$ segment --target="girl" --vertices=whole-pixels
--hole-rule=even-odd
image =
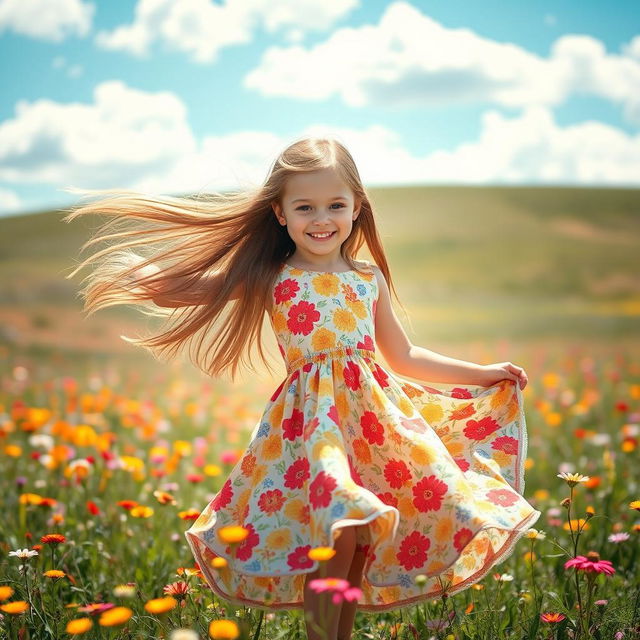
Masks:
[[[148,223],[143,229],[122,231],[89,242],[127,238],[92,255],[101,260],[84,292],[89,311],[125,301],[148,305],[153,313],[179,315],[172,329],[146,340],[132,340],[155,350],[174,349],[201,333],[195,363],[214,377],[231,366],[233,377],[244,346],[250,345],[258,335],[266,310],[288,373],[270,398],[244,453],[212,501],[184,534],[207,582],[219,596],[234,603],[276,609],[304,609],[308,638],[350,639],[356,610],[383,611],[458,592],[484,577],[496,563],[503,561],[540,514],[522,497],[526,434],[521,392],[528,380],[523,369],[509,362],[481,365],[450,358],[411,344],[392,308],[390,290],[395,292],[371,204],[351,155],[343,145],[332,139],[303,139],[286,148],[274,162],[265,183],[256,190],[222,195],[204,200],[147,198],[131,193],[115,194],[70,213],[65,220],[91,212],[104,212],[119,221],[136,218]],[[360,601],[324,602],[316,592],[317,585],[336,588],[344,582],[311,582],[326,577],[342,579],[361,590]],[[221,541],[219,529],[240,524],[248,535],[237,545]],[[322,564],[308,553],[318,547],[332,547],[336,555]],[[156,239],[167,245],[146,258],[130,250],[137,246],[147,250]],[[457,385],[446,389],[409,382],[398,376]],[[376,264],[354,259],[365,241]],[[222,323],[212,326],[232,299],[235,303]],[[380,351],[395,375],[378,364],[376,352]],[[218,556],[228,561],[222,569],[211,566]],[[213,348],[201,349],[205,337],[212,338]]]

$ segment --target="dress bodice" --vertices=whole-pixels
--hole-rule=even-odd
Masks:
[[[370,264],[362,267],[363,271],[328,272],[304,270],[284,263],[274,283],[272,307],[269,315],[279,348],[288,370],[298,361],[323,352],[329,353],[342,349],[362,349],[375,352],[374,337],[374,321],[378,292],[378,283]]]

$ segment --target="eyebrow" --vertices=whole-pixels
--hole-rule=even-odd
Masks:
[[[310,198],[299,198],[292,201],[292,204],[302,201],[313,200]],[[329,199],[331,200],[347,200],[347,198],[342,196],[335,196],[331,198]]]

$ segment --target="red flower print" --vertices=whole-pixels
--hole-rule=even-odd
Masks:
[[[261,511],[269,515],[279,511],[286,501],[281,490],[277,489],[264,492],[257,503]]]
[[[309,488],[309,494],[311,505],[314,510],[323,507],[327,507],[331,500],[331,496],[333,489],[335,489],[337,485],[336,479],[322,470],[313,480]]]
[[[301,510],[299,514],[298,521],[302,524],[309,524],[310,522],[310,507],[309,505],[305,505]]]
[[[248,453],[243,459],[241,463],[241,470],[243,475],[247,477],[251,476],[255,466],[256,462],[256,457],[252,454]]]
[[[518,495],[514,491],[505,489],[494,489],[487,492],[486,496],[490,501],[499,506],[508,507],[512,505],[518,501]]]
[[[404,461],[391,459],[386,464],[384,470],[385,479],[386,479],[391,488],[398,489],[412,479],[411,473]]]
[[[375,346],[372,337],[366,334],[361,342],[360,340],[356,345],[357,348],[362,349],[373,351],[375,350]]]
[[[311,568],[313,565],[313,561],[308,557],[308,553],[311,549],[311,545],[307,545],[298,547],[288,555],[287,560],[288,565],[294,570]]]
[[[454,534],[453,542],[455,547],[457,551],[461,552],[464,547],[468,544],[473,537],[473,533],[470,529],[466,528],[462,528]]]
[[[305,481],[309,479],[310,475],[309,469],[311,468],[307,458],[299,458],[289,466],[284,475],[284,486],[291,489],[299,489],[303,487]]]
[[[339,417],[336,406],[332,405],[327,413],[327,416],[338,426],[340,426],[340,422]]]
[[[376,380],[380,386],[380,387],[384,388],[389,386],[388,381],[388,376],[384,370],[375,362],[375,368],[373,371],[373,375]]]
[[[357,364],[352,361],[348,361],[346,366],[343,371],[343,375],[346,385],[351,389],[355,391],[360,389],[360,369]]]
[[[371,411],[365,411],[360,420],[363,435],[370,444],[375,444],[382,445],[384,442],[384,427],[377,418],[376,414]]]
[[[249,530],[249,534],[237,547],[235,551],[235,557],[239,560],[247,560],[251,558],[253,552],[253,548],[257,546],[260,540],[259,534],[255,530],[253,524],[248,524],[245,528]],[[231,548],[229,545],[225,551],[227,555],[232,555]]]
[[[376,494],[377,496],[383,503],[398,508],[398,499],[394,495],[389,492],[386,492],[381,494]]]
[[[518,451],[518,440],[512,437],[508,436],[500,436],[495,439],[492,443],[492,448],[495,449],[500,450],[508,454],[517,455]]]
[[[283,434],[283,438],[293,441],[303,434],[304,415],[302,411],[293,408],[291,417],[287,418],[282,421]]]
[[[285,384],[285,381],[283,381],[276,390],[273,394],[270,399],[271,402],[275,401],[278,397]],[[282,351],[283,358],[285,356],[284,351]]]
[[[464,472],[465,472],[470,468],[470,464],[469,463],[466,459],[462,458],[455,458],[454,460],[460,469]]]
[[[363,486],[363,481],[360,475],[356,469],[353,465],[353,460],[350,454],[347,455],[348,460],[350,472],[351,477],[354,482],[360,486]]]
[[[425,536],[418,531],[414,531],[403,539],[400,545],[400,549],[397,553],[397,557],[400,564],[408,571],[414,568],[419,568],[423,566],[427,559],[427,551],[430,546],[430,539]]]
[[[462,432],[469,438],[477,440],[482,440],[501,427],[491,416],[487,416],[479,421],[471,419],[467,421],[467,425]]]
[[[412,489],[414,496],[413,503],[420,512],[435,511],[441,507],[443,497],[446,493],[448,489],[448,485],[444,482],[440,480],[434,475],[430,475],[419,481]]]
[[[304,441],[307,442],[319,424],[319,420],[317,417],[313,417],[309,423],[304,427]]]
[[[456,398],[464,399],[473,397],[469,390],[464,388],[458,387],[454,387],[451,391],[451,397]]]
[[[214,511],[216,511],[227,506],[231,500],[233,496],[233,491],[231,486],[231,482],[230,478],[228,478],[219,492],[214,498],[211,503],[211,506]]]
[[[287,301],[294,298],[300,287],[296,280],[289,278],[277,284],[274,290],[274,297],[277,304]]]
[[[313,303],[301,301],[289,308],[287,325],[291,332],[295,334],[300,334],[307,335],[312,332],[314,323],[320,319],[320,314]]]

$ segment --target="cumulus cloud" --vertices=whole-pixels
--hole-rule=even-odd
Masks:
[[[270,33],[285,29],[285,37],[290,41],[298,41],[304,32],[316,30],[326,30],[341,18],[358,6],[358,0],[262,0],[229,0],[219,3],[208,0],[138,0],[133,23],[121,25],[110,31],[100,31],[96,37],[96,44],[106,49],[121,50],[140,56],[148,55],[153,41],[160,41],[171,49],[188,53],[195,62],[203,63],[215,61],[220,50],[227,46],[249,42],[258,26]]]
[[[71,35],[86,36],[90,30],[95,7],[93,4],[77,0],[0,0],[0,34],[5,30],[11,30],[16,33],[38,39],[55,42],[59,42]]]
[[[24,206],[19,196],[12,190],[0,187],[0,216],[5,216],[19,211]]]
[[[197,193],[221,189],[257,186],[263,182],[275,157],[293,139],[259,129],[239,131],[197,140],[188,123],[186,108],[179,98],[168,92],[150,93],[132,89],[115,80],[97,86],[92,104],[58,103],[48,100],[18,103],[14,117],[0,123],[0,179],[6,183],[47,183],[60,189],[70,186],[89,188],[122,187],[150,193]],[[366,185],[459,183],[464,184],[558,184],[640,186],[640,134],[632,136],[612,126],[593,121],[559,127],[548,108],[536,105],[511,118],[493,109],[483,113],[479,136],[448,150],[410,152],[398,132],[379,125],[358,129],[312,125],[295,136],[335,136],[350,148]],[[4,196],[10,207],[15,202],[10,193]]]
[[[489,102],[507,107],[552,106],[560,104],[573,94],[596,95],[622,104],[627,118],[640,124],[640,44],[638,36],[619,54],[608,54],[600,41],[587,35],[564,35],[555,41],[548,57],[541,57],[513,43],[502,43],[480,36],[466,28],[447,28],[403,0],[389,6],[376,25],[339,28],[324,41],[308,48],[299,45],[270,47],[265,52],[258,66],[244,78],[244,86],[270,96],[285,96],[302,100],[323,100],[336,95],[351,106],[413,106],[479,102]]]

